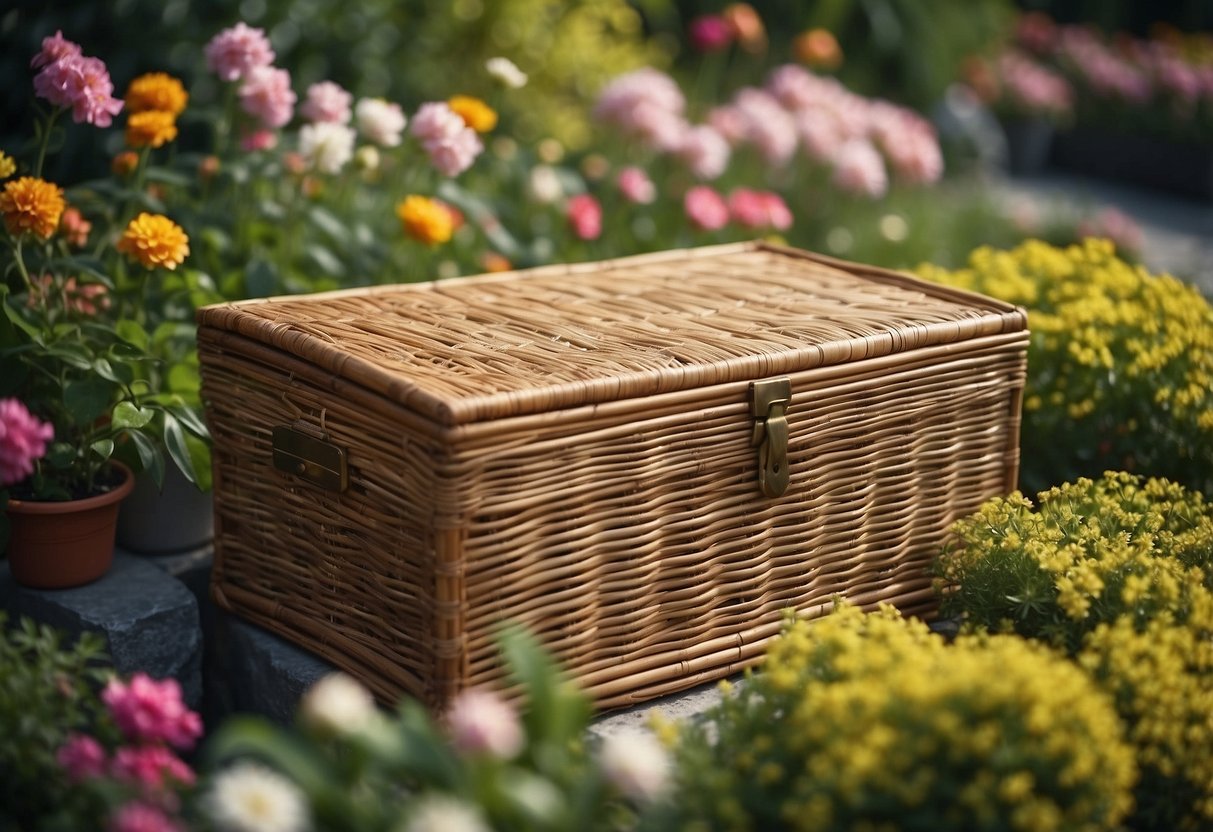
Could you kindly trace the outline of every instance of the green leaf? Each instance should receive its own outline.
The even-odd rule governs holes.
[[[195,485],[203,492],[209,491],[213,488],[211,449],[210,441],[188,433],[185,437],[186,444],[189,449],[194,471],[196,476]]]
[[[277,294],[280,282],[277,270],[274,265],[264,260],[252,259],[245,269],[245,289],[248,297],[267,297]]]
[[[6,293],[4,300],[4,309],[6,317],[14,326],[22,331],[36,343],[40,344],[44,343],[40,330],[25,320],[19,310],[15,308],[10,304]]]
[[[148,435],[140,431],[132,430],[127,434],[135,445],[143,470],[151,476],[158,489],[163,485],[164,473],[164,457],[160,449]]]
[[[64,386],[63,397],[64,405],[77,424],[89,425],[104,415],[110,405],[113,388],[111,383],[101,378],[92,377],[69,382]]]
[[[105,358],[96,358],[92,364],[92,368],[102,379],[119,384],[130,384],[134,378],[134,374],[130,367],[120,363],[115,365]]]
[[[320,269],[331,276],[340,276],[344,270],[342,262],[330,249],[317,243],[312,243],[305,247],[306,256]]]
[[[192,183],[191,179],[180,173],[166,168],[148,166],[145,171],[145,176],[148,181],[161,183],[184,188],[189,187]]]
[[[309,218],[314,225],[336,242],[343,245],[349,242],[350,232],[338,217],[322,206],[313,206],[308,213]]]
[[[195,409],[183,404],[169,405],[168,410],[179,419],[184,427],[192,434],[205,440],[209,440],[210,434],[206,424]]]
[[[191,454],[185,440],[185,433],[179,420],[171,413],[165,411],[163,415],[164,429],[163,435],[165,446],[170,456],[186,478],[192,483],[197,482],[197,475],[194,469]]]
[[[109,460],[114,451],[115,445],[114,440],[106,438],[93,442],[89,447],[103,460]]]
[[[115,429],[141,429],[150,422],[155,414],[151,408],[140,407],[129,401],[122,401],[115,406],[112,415],[112,424]]]
[[[304,792],[315,797],[341,786],[333,780],[332,773],[311,745],[260,718],[236,716],[226,720],[218,732],[208,740],[206,751],[212,770],[220,764],[240,757],[253,756],[267,762],[294,781]]]
[[[134,320],[125,319],[117,322],[115,327],[115,331],[119,338],[143,350],[147,350],[149,343],[149,337],[144,327]]]

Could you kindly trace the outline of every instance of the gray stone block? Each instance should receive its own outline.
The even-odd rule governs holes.
[[[202,638],[197,604],[193,594],[180,581],[142,559],[116,551],[112,568],[104,577],[88,585],[66,590],[35,590],[20,586],[12,579],[7,562],[0,563],[0,604],[14,620],[22,615],[75,636],[88,630],[103,635],[115,668],[122,675],[142,671],[155,678],[174,677],[180,682],[186,702],[195,708],[202,699]]]

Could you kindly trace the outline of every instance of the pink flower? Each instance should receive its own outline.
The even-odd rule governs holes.
[[[67,742],[58,751],[56,757],[59,766],[63,768],[71,782],[76,783],[101,776],[104,772],[106,754],[101,745],[91,736],[73,733],[69,735]]]
[[[0,399],[0,488],[18,483],[34,472],[34,462],[45,455],[48,443],[53,439],[54,431],[52,424],[42,422],[32,415],[22,402],[14,398]]]
[[[845,143],[835,156],[833,180],[834,184],[844,191],[852,194],[866,196],[873,199],[881,197],[887,192],[888,184],[887,174],[881,156],[872,144],[864,139],[852,139]]]
[[[727,168],[731,153],[729,144],[722,135],[710,126],[702,125],[690,128],[685,134],[677,154],[682,160],[686,162],[695,176],[702,180],[712,180],[718,178]]]
[[[174,784],[191,785],[195,782],[195,773],[169,749],[161,745],[123,747],[116,751],[112,764],[112,773],[115,778],[140,785],[150,794],[157,792]]]
[[[688,37],[693,47],[700,52],[714,52],[723,50],[731,44],[734,38],[734,30],[722,16],[713,14],[705,14],[692,19],[688,28]]]
[[[434,167],[445,176],[453,177],[470,167],[483,149],[483,145],[475,131],[466,125],[462,118],[444,102],[428,102],[421,106],[412,121],[412,131],[421,141]]]
[[[746,138],[748,120],[739,108],[733,105],[723,105],[712,108],[707,117],[707,123],[721,135],[733,147],[740,145]]]
[[[684,210],[691,224],[700,230],[713,231],[723,228],[729,221],[729,209],[723,197],[710,187],[701,185],[691,188],[684,197]]]
[[[896,174],[904,180],[916,184],[929,184],[938,181],[943,172],[943,159],[933,127],[927,120],[910,110],[880,101],[873,103],[869,110],[870,134],[889,160]]]
[[[42,49],[31,61],[31,67],[36,68],[44,67],[69,57],[78,57],[82,55],[81,46],[64,38],[60,29],[54,35],[44,38],[42,42]]]
[[[677,83],[669,76],[653,68],[643,68],[614,78],[600,93],[593,112],[596,119],[618,126],[625,135],[639,138],[658,150],[671,151],[679,146],[686,121],[681,117],[687,103]]]
[[[249,69],[239,90],[241,105],[245,112],[261,121],[265,128],[280,128],[290,121],[293,108],[297,98],[290,86],[290,76],[287,70],[264,66]]]
[[[617,179],[617,185],[624,198],[630,202],[638,204],[649,204],[655,201],[657,195],[655,185],[642,168],[629,166],[620,170]]]
[[[743,227],[750,229],[768,229],[785,230],[792,225],[793,217],[785,202],[778,194],[768,191],[759,191],[746,188],[737,188],[729,196],[727,203],[732,220]]]
[[[568,220],[575,236],[582,240],[595,240],[601,235],[602,227],[602,210],[597,200],[589,194],[579,194],[570,198],[567,205],[566,212]]]
[[[160,808],[141,802],[133,801],[125,804],[111,816],[108,826],[108,832],[183,832],[184,828],[165,814]]]
[[[69,55],[44,67],[34,80],[35,94],[58,106],[71,108],[73,120],[77,123],[87,123],[102,127],[110,126],[114,116],[121,112],[123,101],[112,97],[113,84],[104,62],[97,58]]]
[[[827,109],[813,111],[803,111],[796,114],[796,124],[801,146],[808,157],[816,162],[830,163],[844,142],[844,135],[836,117]]]
[[[484,754],[501,759],[511,759],[521,751],[524,743],[524,736],[517,713],[510,705],[493,692],[475,689],[462,691],[454,700],[447,715],[447,725],[453,746],[459,751],[466,754]]]
[[[821,106],[837,95],[840,89],[845,90],[835,79],[818,76],[795,64],[785,64],[773,70],[768,77],[765,88],[786,108],[793,111],[805,110]]]
[[[335,83],[330,81],[323,81],[310,86],[307,92],[305,102],[300,108],[300,114],[306,119],[313,122],[331,122],[341,124],[349,123],[352,116],[351,105],[353,96]]]
[[[441,140],[465,128],[467,123],[444,102],[429,102],[421,105],[412,121],[411,132],[423,142]]]
[[[250,27],[240,21],[235,26],[220,32],[205,46],[204,51],[208,68],[217,74],[221,80],[230,82],[248,76],[254,69],[268,67],[276,57],[263,30]]]
[[[1077,226],[1076,233],[1079,238],[1094,237],[1103,237],[1109,239],[1123,252],[1139,252],[1144,244],[1144,235],[1140,227],[1133,218],[1116,208],[1107,208],[1102,210],[1093,217],[1082,220]]]
[[[241,149],[246,152],[250,152],[273,149],[278,143],[278,134],[272,130],[266,129],[259,129],[242,134],[240,143]]]
[[[755,88],[749,88],[739,91],[733,102],[746,120],[746,140],[755,146],[770,167],[782,167],[791,159],[796,150],[798,141],[795,122],[792,117],[769,92]]]
[[[168,678],[158,682],[143,673],[135,673],[127,685],[116,678],[112,679],[102,693],[102,698],[118,726],[129,740],[154,742],[163,741],[182,749],[190,749],[201,735],[202,727],[199,715],[188,709],[182,701],[180,685],[175,679]]]

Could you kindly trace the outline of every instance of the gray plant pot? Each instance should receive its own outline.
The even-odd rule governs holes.
[[[124,502],[118,519],[117,544],[127,551],[142,554],[165,554],[197,548],[209,542],[213,536],[213,501],[211,492],[201,492],[183,476],[175,466],[166,466],[163,490],[158,490],[149,476],[138,476],[133,492]]]

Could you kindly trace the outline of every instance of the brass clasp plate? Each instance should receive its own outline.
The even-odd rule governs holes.
[[[749,389],[751,409],[753,421],[751,445],[758,448],[758,479],[763,494],[769,497],[778,497],[786,492],[789,482],[787,454],[789,433],[786,411],[790,403],[791,393],[790,378],[781,378],[752,382]]]
[[[295,425],[277,425],[272,429],[273,463],[277,469],[296,475],[322,488],[339,492],[345,491],[348,486],[348,475],[345,451],[328,441],[328,434],[298,421]]]

